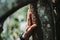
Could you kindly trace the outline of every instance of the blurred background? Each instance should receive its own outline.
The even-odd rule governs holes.
[[[13,14],[6,19],[3,25],[3,33],[2,31],[1,35],[3,39],[4,40],[16,40],[19,35],[25,31],[26,27],[27,17],[27,13],[28,7],[26,6],[22,8],[13,13]]]

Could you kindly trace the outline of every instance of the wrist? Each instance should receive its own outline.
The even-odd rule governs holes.
[[[22,36],[21,34],[20,38],[21,40],[25,40]]]
[[[29,38],[28,36],[30,35],[26,32],[21,36],[26,40]]]

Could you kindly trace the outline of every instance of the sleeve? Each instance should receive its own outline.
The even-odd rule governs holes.
[[[18,39],[17,37],[17,40],[24,40],[24,39],[21,35]]]
[[[22,40],[19,38],[17,38],[17,40]]]
[[[26,40],[22,37],[23,33],[16,39],[19,40]]]

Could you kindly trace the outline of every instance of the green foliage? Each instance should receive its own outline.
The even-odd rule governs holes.
[[[26,17],[27,13],[27,9],[28,9],[26,5],[25,7],[24,7],[20,9],[15,12],[5,20],[3,27],[3,33],[2,31],[1,35],[3,39],[4,40],[16,40],[19,35],[24,31],[20,29],[20,26],[23,21],[23,23],[27,21],[26,20],[27,15]],[[24,23],[24,25],[25,25],[25,24]]]

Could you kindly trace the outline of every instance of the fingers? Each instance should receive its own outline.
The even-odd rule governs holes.
[[[31,36],[31,34],[33,30],[34,29],[38,26],[35,24],[32,25],[32,26],[28,28],[28,30],[24,33],[23,38],[25,38],[25,39]]]
[[[35,14],[32,14],[32,23],[35,24],[36,24],[38,19],[37,20]]]
[[[36,20],[37,21],[35,13],[33,8],[32,5],[29,5],[29,7],[27,17],[27,24],[26,31],[34,24],[36,24]]]
[[[32,17],[32,13],[30,9],[28,9],[28,13],[27,18],[28,26],[31,26],[32,22],[31,15]]]
[[[30,27],[33,29],[35,29],[37,26],[37,24],[34,24]]]
[[[32,24],[32,17],[31,19],[32,13],[30,9],[28,9],[27,20],[27,24],[26,31]]]
[[[31,31],[30,32],[38,26],[35,24],[34,24],[30,27],[29,28],[27,31]]]

